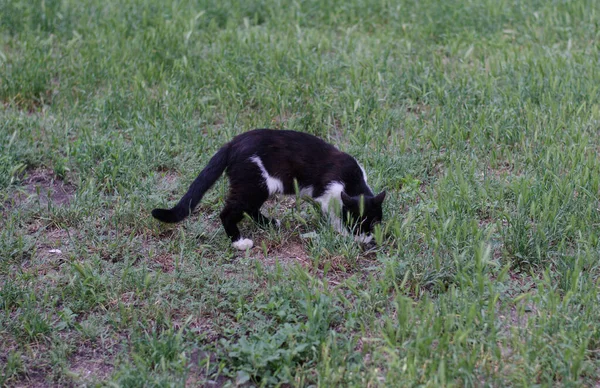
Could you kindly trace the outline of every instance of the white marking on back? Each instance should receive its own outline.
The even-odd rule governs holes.
[[[355,160],[359,167],[362,172],[363,177],[364,181],[367,186],[372,191],[371,187],[368,185],[366,172],[361,164],[355,159]]]
[[[253,241],[249,239],[241,238],[234,242],[233,241],[232,246],[237,249],[245,251],[245,250],[253,247]]]
[[[321,208],[324,213],[329,214],[333,212],[341,210],[341,194],[344,190],[344,184],[336,181],[332,181],[326,188],[323,194],[314,199],[321,204]],[[330,210],[330,205],[334,206]]]
[[[269,193],[269,195],[273,195],[279,193],[283,193],[284,191],[283,184],[281,180],[270,175],[265,168],[260,157],[255,155],[250,158],[260,169]]]

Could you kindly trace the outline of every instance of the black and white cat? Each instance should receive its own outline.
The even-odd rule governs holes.
[[[346,234],[348,229],[354,232],[356,240],[366,243],[371,242],[373,226],[382,220],[382,204],[386,195],[385,191],[375,196],[367,183],[365,171],[353,157],[339,150],[332,145],[310,134],[287,130],[256,129],[237,136],[218,151],[191,185],[187,192],[173,209],[153,209],[152,217],[167,223],[179,222],[188,216],[201,200],[204,194],[226,170],[230,183],[230,191],[220,217],[226,232],[236,249],[244,250],[253,247],[252,240],[242,237],[237,225],[246,213],[260,225],[279,224],[260,213],[260,208],[269,197],[276,194],[296,195],[296,186],[302,195],[310,196],[320,203],[322,211],[329,217],[337,231]]]

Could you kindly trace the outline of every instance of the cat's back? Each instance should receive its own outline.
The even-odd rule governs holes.
[[[338,149],[329,143],[311,134],[290,130],[259,129],[255,129],[236,136],[230,143],[231,146],[235,153],[244,157],[254,155],[266,157],[270,154],[279,154],[284,153],[289,156],[318,157],[323,157],[341,153]]]
[[[243,144],[264,145],[284,144],[293,145],[295,144],[310,147],[314,147],[314,146],[332,149],[336,149],[335,147],[319,137],[307,133],[290,130],[282,130],[262,128],[260,129],[254,129],[238,135],[230,142],[233,144]]]
[[[229,171],[230,176],[236,176],[235,171],[244,171],[240,176],[248,177],[248,166],[255,166],[260,170],[262,175],[277,179],[282,185],[280,192],[287,194],[293,194],[295,189],[294,179],[302,187],[306,188],[311,187],[318,192],[322,192],[329,183],[333,181],[349,182],[354,175],[360,175],[360,168],[355,159],[318,137],[305,133],[289,130],[256,129],[238,135],[230,142]]]

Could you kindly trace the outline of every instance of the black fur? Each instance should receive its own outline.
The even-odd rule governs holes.
[[[280,180],[283,185],[283,193],[292,195],[296,192],[294,179],[300,188],[312,186],[312,197],[317,198],[324,194],[329,184],[333,182],[344,183],[344,191],[342,198],[343,219],[349,227],[351,222],[357,223],[356,233],[370,233],[373,225],[382,220],[382,203],[385,197],[385,192],[375,196],[365,181],[362,171],[354,158],[315,136],[299,132],[282,130],[257,129],[239,135],[221,148],[211,159],[176,206],[169,210],[163,209],[154,209],[151,214],[157,219],[164,222],[179,222],[189,215],[205,193],[226,169],[230,184],[229,194],[225,206],[220,215],[225,231],[233,242],[240,240],[240,234],[237,224],[246,213],[259,223],[265,225],[275,222],[261,214],[260,208],[270,195],[269,191],[259,166],[249,159],[254,156],[259,157],[269,175]],[[361,195],[364,199],[363,207],[360,205]]]
[[[358,196],[352,197],[343,192],[342,191],[341,197],[343,205],[343,211],[344,223],[347,225],[356,225],[354,229],[355,233],[370,235],[375,225],[381,221],[383,217],[382,212],[382,204],[386,196],[386,192],[382,192],[376,196]],[[360,204],[362,200],[363,205]]]

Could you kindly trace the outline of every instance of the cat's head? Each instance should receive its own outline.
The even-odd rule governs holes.
[[[352,229],[357,236],[363,236],[366,242],[371,240],[370,236],[374,230],[376,224],[380,223],[383,218],[382,205],[386,195],[384,191],[375,196],[349,196],[344,192],[340,193],[343,205],[343,215],[345,224]]]

